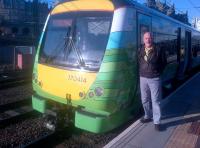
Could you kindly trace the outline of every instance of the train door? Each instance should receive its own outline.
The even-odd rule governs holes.
[[[151,31],[152,21],[151,17],[140,13],[138,13],[137,16],[137,22],[138,20],[137,26],[138,34],[137,32],[138,36],[137,35],[138,42],[137,47],[139,48],[143,43],[143,36],[145,32],[150,31]]]
[[[191,58],[191,32],[189,31],[185,31],[185,58],[184,62],[185,60],[184,65],[184,72],[187,72],[185,71],[189,70]]]
[[[178,35],[177,42],[177,53],[178,51],[177,56],[179,65],[177,75],[177,79],[182,79],[184,76],[184,68],[185,62],[184,64],[185,60],[184,62],[185,56],[185,46],[182,42],[186,43],[185,42],[185,40],[183,40],[185,37],[185,35],[180,26],[177,31],[177,37]]]
[[[191,52],[190,54],[191,48],[191,32],[186,30],[182,30],[182,31],[180,30],[181,35],[179,36],[181,36],[180,47],[178,51],[179,51],[178,57],[179,65],[178,79],[183,79],[186,71],[188,70],[190,64],[190,60]]]
[[[151,17],[140,13],[137,13],[137,49],[139,49],[143,43],[143,36],[145,32],[150,31],[151,33],[152,21]],[[140,93],[139,84],[137,90],[138,92],[136,93]]]

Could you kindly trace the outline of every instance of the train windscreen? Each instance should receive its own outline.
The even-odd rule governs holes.
[[[39,59],[39,63],[55,66],[60,66],[64,68],[70,68],[90,70],[95,71],[99,70],[100,65],[105,51],[109,36],[113,13],[109,12],[70,12],[72,13],[59,14],[51,16],[47,26],[42,43],[40,51]]]

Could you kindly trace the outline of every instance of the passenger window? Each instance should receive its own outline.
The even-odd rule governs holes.
[[[193,39],[192,46],[192,57],[195,57],[193,58],[198,57],[200,56],[200,41],[196,40]]]
[[[175,35],[168,35],[159,33],[155,33],[153,34],[154,36],[154,42],[156,45],[157,46],[160,48],[162,48],[165,52],[167,59],[167,63],[177,62],[177,36]]]
[[[143,39],[143,37],[144,33],[150,31],[150,30],[149,26],[141,24],[140,27],[140,45],[143,45],[144,44]]]
[[[138,23],[137,21],[138,25],[138,48],[140,48],[143,43],[143,36],[145,32],[150,31],[151,31],[152,19],[150,16],[144,14],[138,13],[137,17]]]

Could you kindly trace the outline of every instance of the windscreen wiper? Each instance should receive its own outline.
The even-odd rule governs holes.
[[[80,49],[77,48],[74,42],[74,40],[76,36],[76,24],[74,24],[72,37],[71,41],[72,45],[72,47],[75,51],[77,55],[79,60],[80,66],[85,66],[85,62],[82,56],[82,54],[80,50]]]
[[[85,66],[85,61],[84,60],[81,52],[80,49],[76,48],[78,47],[76,46],[74,41],[76,36],[76,21],[74,21],[73,26],[70,37],[69,38],[69,45],[72,49],[73,50],[74,50],[78,58],[79,65],[83,67]]]
[[[71,29],[72,30],[70,26],[67,33],[65,37],[64,35],[64,50],[63,48],[64,52],[64,60],[66,60],[69,55],[71,48],[70,49],[71,45],[71,33],[72,35],[71,31],[72,33]]]
[[[76,37],[76,27],[75,22],[73,26],[73,27],[70,32],[69,35],[68,34],[65,38],[67,39],[65,43],[66,43],[64,49],[65,50],[66,50],[65,54],[65,58],[67,56],[69,56],[69,52],[70,50],[74,50],[78,58],[78,60],[79,66],[83,67],[85,66],[85,62],[82,56],[81,52],[76,46],[74,42],[74,38]]]

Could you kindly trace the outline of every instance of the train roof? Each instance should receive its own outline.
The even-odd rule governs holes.
[[[195,28],[188,25],[175,19],[164,14],[156,10],[150,8],[137,2],[133,0],[125,0],[123,1],[127,3],[126,4],[130,5],[136,8],[137,9],[138,9],[146,13],[147,14],[149,14],[159,16],[163,18],[167,19],[174,22],[187,28],[187,29],[191,29],[192,30],[200,33],[200,31],[199,31]],[[113,0],[113,2],[115,1],[119,1],[117,0]],[[118,0],[120,1],[122,0]]]
[[[114,11],[114,6],[111,0],[91,0],[93,1],[89,0],[69,0],[71,1],[67,1],[60,3],[54,7],[54,8],[51,12],[51,14],[57,14],[72,11],[70,12],[75,11]]]
[[[56,13],[60,11],[60,9],[63,9],[61,5],[68,2],[75,2],[79,1],[83,3],[88,2],[87,6],[92,3],[93,2],[98,2],[100,1],[101,3],[103,2],[104,4],[98,6],[99,8],[103,10],[103,6],[104,8],[106,3],[111,2],[116,6],[114,7],[131,6],[147,14],[147,15],[151,14],[150,15],[158,16],[171,21],[186,28],[200,33],[200,31],[199,31],[195,28],[181,22],[160,12],[156,10],[150,8],[144,5],[139,3],[134,0],[91,0],[93,1],[89,0],[64,0],[56,6],[52,11],[52,13]],[[113,9],[111,5],[109,4],[106,9],[110,9],[109,10]],[[58,6],[60,5],[61,7]],[[58,10],[53,10],[56,9]],[[95,6],[97,6],[96,4]]]

